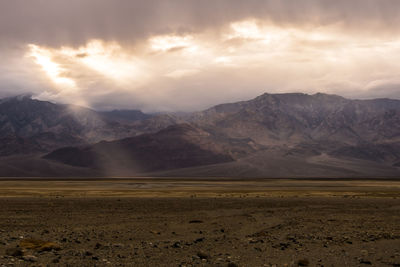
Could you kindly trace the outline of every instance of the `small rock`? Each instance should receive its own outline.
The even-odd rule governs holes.
[[[199,258],[203,260],[204,259],[206,259],[206,261],[209,257],[210,256],[203,252],[198,252],[197,255]]]
[[[27,256],[23,256],[22,259],[26,261],[32,262],[36,262],[37,261],[37,257],[32,255],[25,255]]]
[[[18,248],[7,248],[5,252],[5,254],[9,256],[18,257],[23,256],[24,253],[23,253],[22,249]]]
[[[300,259],[299,261],[298,259],[297,265],[300,266],[309,266],[309,260],[307,259]]]
[[[372,265],[372,262],[368,260],[364,259],[360,259],[359,263],[360,261],[360,264],[371,265]]]
[[[92,252],[88,251],[86,251],[85,254],[85,256],[91,256],[94,254]]]
[[[188,222],[191,224],[196,223],[203,223],[203,221],[199,220],[192,220]]]
[[[181,246],[180,242],[176,242],[171,246],[174,248],[181,248]]]

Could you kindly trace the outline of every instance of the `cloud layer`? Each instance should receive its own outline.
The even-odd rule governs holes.
[[[72,1],[52,0],[12,1],[0,0],[0,51],[3,61],[0,67],[0,96],[31,92],[38,98],[83,105],[101,109],[122,108],[139,108],[149,111],[160,111],[197,110],[219,103],[251,98],[264,92],[320,92],[335,93],[350,97],[366,98],[371,97],[389,97],[400,98],[400,79],[397,74],[400,67],[400,28],[395,26],[400,24],[400,2],[395,0],[376,0],[330,1],[326,0],[276,1],[202,0],[171,1],[153,0],[148,1],[98,0]]]

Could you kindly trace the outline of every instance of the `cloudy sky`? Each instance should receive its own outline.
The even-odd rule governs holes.
[[[322,92],[338,94],[351,98],[400,97],[400,1],[396,0],[245,0],[37,0],[0,0],[0,97],[29,93],[40,99],[66,103],[73,103],[99,109],[126,108],[138,108],[148,111],[178,111],[199,110],[218,103],[249,99],[265,92],[302,92],[309,93]]]

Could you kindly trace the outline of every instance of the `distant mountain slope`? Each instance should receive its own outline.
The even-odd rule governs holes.
[[[102,169],[110,173],[116,173],[122,169],[129,169],[136,173],[191,167],[233,161],[235,157],[239,157],[256,150],[251,145],[251,140],[218,140],[218,138],[203,130],[188,124],[181,124],[168,127],[154,134],[145,134],[138,136],[110,142],[101,142],[91,146],[77,147],[68,147],[59,149],[45,156],[46,159],[54,160],[75,166],[97,169]]]
[[[43,153],[58,149],[46,156],[48,160],[95,171],[97,175],[112,176],[120,173],[130,175],[159,172],[188,175],[191,171],[219,175],[238,175],[278,177],[292,176],[301,177],[305,175],[318,177],[345,176],[400,176],[400,101],[391,99],[353,100],[334,95],[293,93],[289,94],[264,94],[252,100],[219,105],[203,111],[185,114],[167,114],[147,115],[137,111],[97,112],[89,109],[34,100],[24,97],[0,100],[0,156],[32,153]]]
[[[107,111],[99,112],[102,116],[108,119],[116,121],[123,123],[130,123],[140,121],[151,118],[153,116],[142,112],[139,110],[113,110],[111,111]]]
[[[105,174],[92,169],[86,168],[77,167],[60,163],[53,161],[46,160],[36,155],[13,155],[15,156],[2,157],[0,161],[0,177],[62,177],[66,178],[75,177],[101,177]]]
[[[259,143],[267,145],[286,144],[296,144],[300,142],[315,141],[336,141],[352,145],[362,142],[395,142],[400,141],[400,101],[387,99],[365,100],[350,100],[335,95],[319,94],[311,95],[296,93],[290,94],[264,94],[252,100],[235,103],[219,105],[205,111],[193,114],[190,120],[204,127],[216,128],[232,137],[250,137]]]
[[[224,178],[226,177],[244,179],[249,178],[364,178],[400,178],[400,164],[398,167],[387,165],[381,162],[376,162],[352,158],[341,159],[324,154],[316,156],[285,156],[280,153],[266,150],[232,162],[187,168],[147,173],[141,175],[146,175],[150,177],[195,177]]]
[[[5,156],[17,154],[35,153],[49,151],[60,147],[86,144],[98,142],[102,140],[114,140],[143,133],[139,128],[145,126],[133,125],[143,119],[144,120],[150,117],[138,111],[131,111],[99,112],[89,109],[71,105],[62,105],[44,101],[35,100],[28,96],[19,96],[0,100],[0,156]]]
[[[291,94],[265,94],[249,101],[219,105],[202,112],[192,114],[189,120],[206,129],[212,129],[233,138],[250,138],[260,144],[270,147],[277,147],[289,154],[296,153],[297,155],[310,156],[309,153],[317,154],[326,153],[336,157],[385,161],[392,164],[399,162],[400,156],[397,150],[400,146],[400,101],[389,99],[361,100],[351,100],[335,95],[320,94],[310,95],[293,93]]]

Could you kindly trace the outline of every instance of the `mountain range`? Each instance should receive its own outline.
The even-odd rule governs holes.
[[[391,99],[353,100],[338,96],[318,93],[313,95],[299,93],[271,94],[266,93],[252,100],[218,105],[200,112],[172,114],[146,114],[138,110],[97,111],[73,105],[64,105],[32,99],[29,95],[0,99],[0,176],[139,176],[198,176],[217,177],[224,176],[247,177],[398,177],[400,173],[400,101]]]

